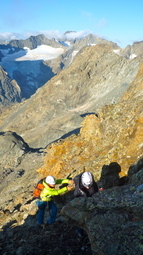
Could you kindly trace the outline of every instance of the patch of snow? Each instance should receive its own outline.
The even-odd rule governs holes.
[[[31,49],[27,47],[23,47],[23,48],[25,51],[29,51]]]
[[[116,49],[118,50],[114,50],[112,51],[118,55],[120,55],[120,49]]]
[[[75,57],[78,52],[79,51],[73,51],[72,55],[72,59]]]
[[[65,41],[65,43],[69,46],[72,44],[68,41]]]
[[[97,44],[94,44],[88,43],[88,46],[95,46]]]
[[[130,56],[130,60],[134,59],[134,58],[138,56],[135,54],[131,54]]]
[[[79,51],[74,51],[73,50],[71,59],[70,63],[72,63],[73,59],[76,55],[78,52]]]

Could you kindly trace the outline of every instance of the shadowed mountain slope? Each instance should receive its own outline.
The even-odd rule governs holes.
[[[8,106],[13,103],[22,101],[21,100],[21,90],[16,81],[11,79],[8,75],[3,69],[0,65],[0,109],[4,108],[2,107],[4,106]]]

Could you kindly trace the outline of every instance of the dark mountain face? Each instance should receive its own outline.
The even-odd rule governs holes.
[[[22,101],[21,100],[21,90],[16,81],[11,79],[7,74],[2,68],[0,65],[0,108],[8,106],[14,103]]]

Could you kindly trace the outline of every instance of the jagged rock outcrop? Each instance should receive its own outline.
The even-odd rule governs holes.
[[[21,90],[19,86],[16,81],[11,79],[8,75],[3,69],[0,65],[0,108],[2,108],[2,106],[8,106],[12,103],[20,102],[21,100]]]
[[[88,234],[91,243],[93,254],[99,255],[108,254],[108,255],[115,254],[119,255],[126,254],[141,255],[143,251],[142,243],[143,229],[142,231],[143,224],[142,203],[142,198],[138,195],[134,195],[130,190],[130,193],[122,187],[122,189],[113,188],[112,191],[101,192],[91,199],[85,199],[83,198],[79,199],[75,199],[67,204],[63,210],[65,214],[71,219],[75,220],[77,225],[85,229]],[[119,198],[120,195],[123,198]]]
[[[36,46],[43,45],[49,45],[53,47],[63,47],[63,45],[60,45],[56,40],[52,39],[48,39],[45,35],[41,34],[36,36],[31,36],[27,39],[23,40],[12,40],[10,41],[8,46],[13,47],[21,48],[28,47],[30,49],[34,49],[38,47]]]
[[[20,159],[23,155],[29,151],[30,151],[28,144],[26,144],[22,138],[15,133],[10,131],[8,132],[1,132],[0,135],[0,165],[3,165],[3,162],[5,162],[5,165],[8,167],[16,167],[20,163]]]
[[[37,178],[37,175],[35,174],[35,170],[38,165],[40,166],[43,160],[44,156],[44,150],[30,148],[27,143],[23,140],[24,139],[15,133],[13,132],[8,131],[10,132],[1,132],[0,135],[0,193],[1,191],[3,195],[1,198],[1,202],[2,204],[0,206],[3,206],[8,203],[8,200],[13,197],[13,198],[18,196],[17,192],[21,192],[21,188],[22,188],[28,185],[32,182]]]
[[[120,50],[120,54],[125,56],[126,58],[131,59],[132,59],[140,55],[142,55],[143,49],[143,42],[141,41],[137,42],[134,42],[133,45],[128,45],[126,48],[121,51]]]
[[[95,34],[90,34],[88,35],[81,40],[79,39],[77,39],[74,45],[73,44],[74,50],[79,50],[83,48],[84,47],[94,45],[100,44],[104,44],[109,45],[116,49],[120,49],[120,47],[115,43],[111,41],[109,41],[105,39],[99,38],[100,37],[93,35]]]
[[[98,37],[92,34],[90,34],[81,39],[75,39],[74,42],[70,40],[71,44],[69,48],[60,56],[61,62],[60,61],[62,69],[64,69],[71,64],[74,58],[82,48],[89,46],[93,46],[101,44],[105,45],[109,45],[114,48],[112,49],[120,50],[119,46],[115,43],[112,42]]]
[[[92,254],[101,255],[110,255],[114,254],[119,255],[127,254],[140,255],[143,253],[142,238],[143,240],[143,210],[142,212],[143,202],[142,198],[143,196],[143,192],[139,193],[136,193],[136,189],[137,187],[133,180],[136,174],[134,172],[132,182],[128,184],[121,187],[115,187],[101,191],[97,193],[91,198],[76,198],[63,207],[62,214],[74,221],[74,223],[80,227],[84,228],[87,233],[91,243],[92,250]],[[143,177],[143,167],[139,171],[141,178],[138,183],[142,183]]]

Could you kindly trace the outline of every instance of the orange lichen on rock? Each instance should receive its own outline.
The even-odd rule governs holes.
[[[66,177],[70,172],[72,176],[84,170],[83,167],[88,171],[92,171],[97,178],[99,179],[103,164],[109,164],[112,162],[117,162],[121,167],[121,176],[126,175],[131,164],[132,164],[143,156],[142,150],[143,146],[143,116],[142,112],[143,106],[142,96],[143,90],[143,66],[142,64],[134,81],[128,89],[125,95],[119,103],[112,105],[108,105],[102,108],[101,112],[99,112],[98,117],[94,114],[88,115],[84,118],[79,135],[73,135],[52,145],[47,148],[47,153],[44,166],[38,170],[39,173],[46,174],[52,174],[58,177]],[[134,84],[136,84],[136,89],[134,89]]]

